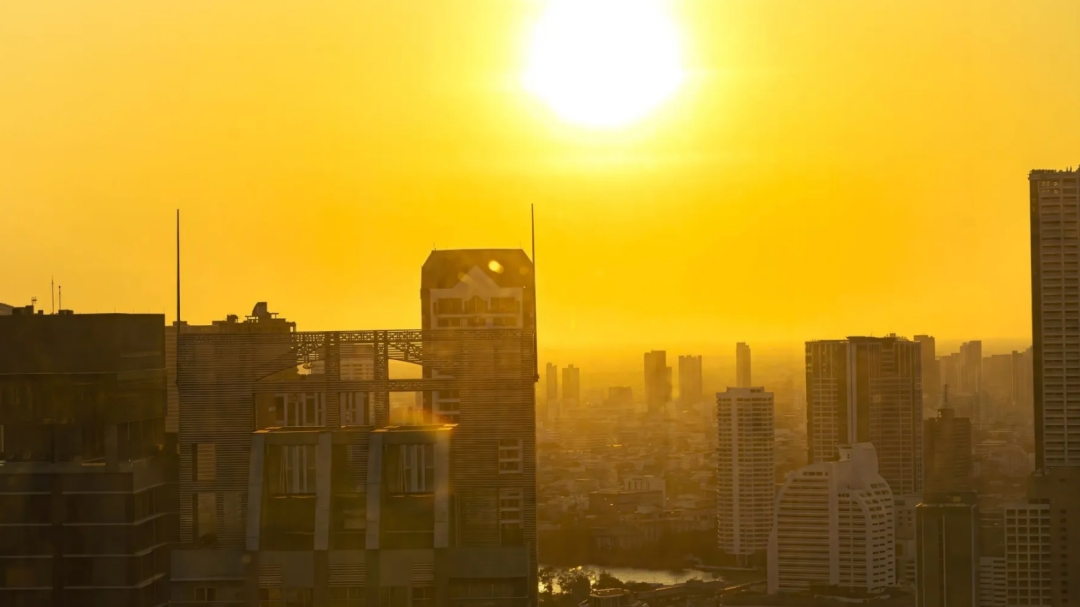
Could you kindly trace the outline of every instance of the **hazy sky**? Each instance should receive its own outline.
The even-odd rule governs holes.
[[[533,0],[149,1],[0,1],[0,301],[21,305],[35,295],[48,308],[50,274],[64,287],[64,305],[80,311],[173,311],[173,212],[180,207],[184,216],[185,318],[199,322],[247,311],[260,299],[308,329],[418,326],[419,268],[432,247],[529,247],[528,205],[537,207],[542,346],[801,339],[892,331],[962,338],[1026,336],[1030,331],[1026,176],[1029,168],[1063,168],[1080,163],[1080,3],[1075,0],[784,0],[684,0],[673,4],[689,78],[680,93],[643,123],[601,133],[567,125],[520,87],[528,30],[544,6]]]

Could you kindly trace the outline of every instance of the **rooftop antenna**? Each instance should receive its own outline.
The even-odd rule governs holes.
[[[533,266],[534,298],[534,382],[539,382],[538,359],[537,312],[538,304],[538,300],[536,288],[536,270],[535,225],[535,205],[530,203],[531,241],[531,254]]]
[[[50,315],[55,314],[55,284],[54,277],[50,277]]]
[[[58,306],[59,310],[63,310],[62,303],[62,286],[57,286],[58,300]]]

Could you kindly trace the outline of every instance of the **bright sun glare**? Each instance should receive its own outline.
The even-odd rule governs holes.
[[[524,79],[525,88],[542,99],[565,120],[587,127],[615,128],[641,119],[677,91],[685,78],[680,57],[678,28],[660,0],[551,0],[533,32]]]

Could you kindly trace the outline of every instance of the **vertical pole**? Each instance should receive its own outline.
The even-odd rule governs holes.
[[[535,218],[535,205],[531,203],[530,208],[531,234],[531,253],[533,266],[533,273],[534,321],[534,382],[538,383],[540,378],[538,366],[538,322],[537,318],[538,300],[536,285],[537,284],[536,277]]]

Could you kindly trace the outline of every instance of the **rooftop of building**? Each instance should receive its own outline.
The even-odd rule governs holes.
[[[422,289],[443,288],[453,288],[474,267],[479,268],[497,284],[503,287],[520,287],[531,286],[533,282],[533,264],[523,249],[457,249],[453,250],[433,250],[422,267]]]
[[[1069,167],[1063,170],[1057,169],[1032,169],[1029,174],[1029,179],[1051,176],[1075,176],[1080,174],[1080,167],[1074,170],[1073,167]]]

